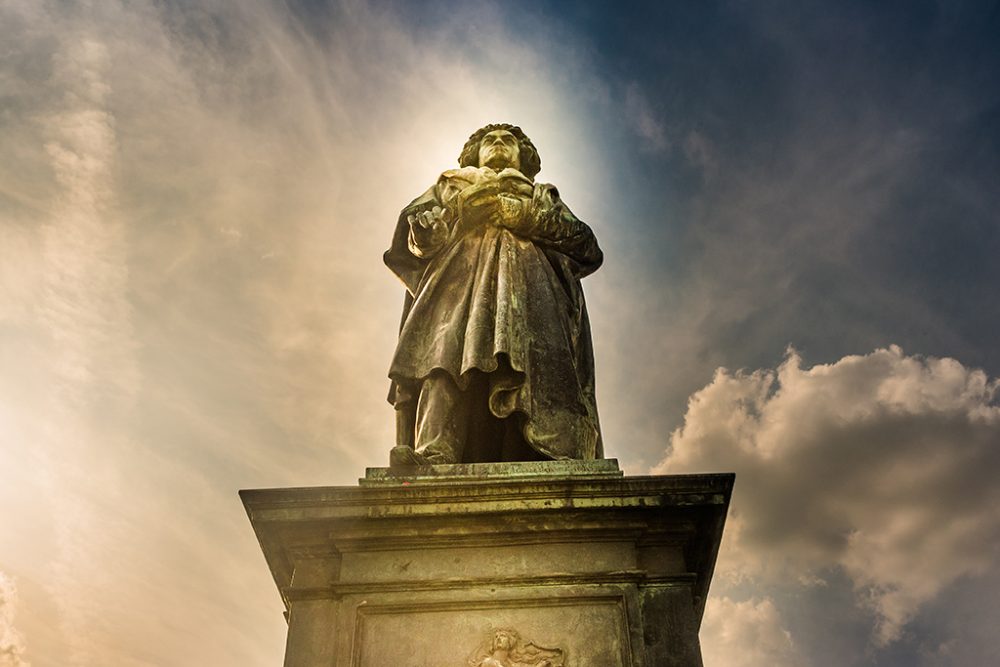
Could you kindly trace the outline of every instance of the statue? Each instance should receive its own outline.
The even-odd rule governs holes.
[[[550,649],[537,646],[531,642],[523,643],[517,632],[506,629],[500,629],[495,632],[491,640],[479,648],[472,658],[468,662],[469,667],[563,667],[563,651],[559,649]]]
[[[602,458],[603,452],[595,398],[591,333],[580,280],[600,267],[604,257],[590,228],[572,214],[554,186],[533,181],[542,164],[534,145],[518,126],[492,123],[472,134],[461,153],[458,168],[443,172],[432,187],[402,210],[384,263],[404,282],[406,293],[398,344],[388,373],[392,381],[389,398],[396,410],[397,442],[390,455],[391,466],[481,462]]]

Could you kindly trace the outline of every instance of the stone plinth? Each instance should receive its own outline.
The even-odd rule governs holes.
[[[370,469],[358,486],[241,491],[241,496],[287,610],[289,626],[285,667],[477,667],[481,665],[533,665],[555,667],[654,667],[702,665],[698,632],[735,476],[731,474],[623,477],[615,460],[429,466],[406,469]]]

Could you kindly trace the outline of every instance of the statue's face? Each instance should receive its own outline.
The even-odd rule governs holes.
[[[480,143],[479,156],[479,165],[499,170],[506,168],[520,169],[520,149],[517,138],[509,131],[500,129],[492,131],[484,136]]]
[[[511,638],[507,633],[501,632],[496,632],[494,639],[494,649],[507,650],[511,648]]]

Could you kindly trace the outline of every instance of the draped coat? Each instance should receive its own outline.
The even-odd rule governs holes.
[[[546,459],[592,459],[604,456],[595,399],[593,354],[590,327],[580,280],[600,267],[603,256],[591,229],[571,212],[552,185],[536,183],[513,168],[498,173],[487,167],[467,167],[444,172],[433,186],[406,206],[399,216],[390,249],[384,255],[385,264],[401,279],[407,291],[398,344],[388,373],[392,381],[389,399],[403,415],[398,444],[412,444],[414,406],[421,382],[435,371],[445,372],[464,390],[475,370],[488,378],[488,407],[493,416],[503,419],[520,412],[524,441]],[[469,198],[502,195],[519,199],[523,215],[505,227],[467,212]],[[438,206],[450,212],[446,239],[436,247],[427,248],[409,225],[407,217]]]

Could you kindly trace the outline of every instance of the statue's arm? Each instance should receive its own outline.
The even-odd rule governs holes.
[[[526,220],[525,235],[548,249],[556,250],[570,258],[577,266],[577,271],[580,277],[590,274],[599,268],[603,261],[603,254],[590,227],[575,216],[561,199],[555,186],[541,184],[536,186]]]
[[[390,247],[384,254],[383,258],[385,263],[402,281],[411,295],[414,294],[427,266],[429,257],[436,252],[420,230],[414,236],[409,217],[428,211],[432,211],[437,201],[437,186],[428,189],[425,193],[408,204],[400,213],[393,235]]]

